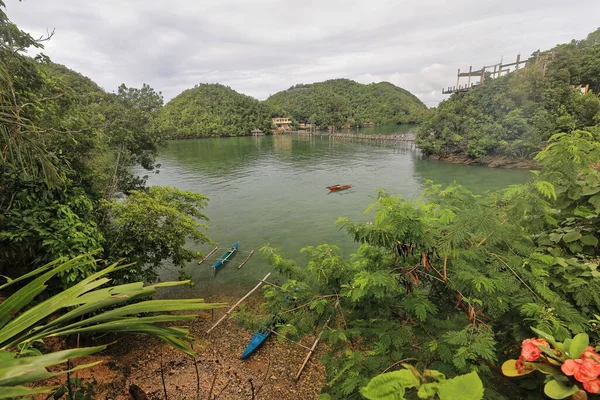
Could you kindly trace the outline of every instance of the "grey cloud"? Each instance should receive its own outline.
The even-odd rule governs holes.
[[[56,34],[43,51],[57,62],[62,63],[90,77],[108,90],[114,90],[122,81],[131,86],[139,86],[145,82],[162,91],[167,100],[200,82],[218,82],[260,99],[297,83],[306,83],[341,77],[353,79],[365,83],[386,80],[410,90],[427,104],[433,106],[443,99],[441,88],[456,83],[456,70],[497,62],[501,56],[511,60],[519,53],[526,56],[539,48],[543,49],[574,38],[581,38],[598,27],[590,16],[600,14],[600,3],[595,0],[578,0],[567,3],[561,0],[507,0],[501,2],[486,0],[313,0],[173,0],[167,1],[123,0],[29,0],[23,3],[8,0],[8,15],[23,29],[37,35],[56,27]]]

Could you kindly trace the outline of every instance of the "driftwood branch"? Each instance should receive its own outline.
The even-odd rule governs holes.
[[[255,291],[260,288],[260,287],[263,283],[262,281],[266,280],[271,274],[271,272],[269,272],[258,284],[243,297],[228,310],[211,328],[207,330],[207,335],[222,322],[226,318],[247,298]]]

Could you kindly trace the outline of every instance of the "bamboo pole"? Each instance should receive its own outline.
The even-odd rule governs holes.
[[[210,329],[208,329],[206,333],[208,334],[217,326],[228,316],[232,313],[237,306],[238,306],[264,283],[262,281],[266,280],[271,274],[271,272],[269,272],[258,284],[243,297],[228,310]]]
[[[272,329],[270,331],[271,333],[281,337],[286,340],[298,346],[310,351],[312,349],[310,348],[292,340],[283,335],[279,334],[279,333]]]
[[[331,315],[326,322],[323,329],[319,334],[309,352],[306,357],[295,378],[296,382],[298,380],[306,365],[314,351],[323,333],[327,327],[331,319]],[[339,299],[335,302],[334,308],[337,308],[339,305]]]
[[[321,331],[310,350],[305,359],[295,378],[296,382],[298,380],[305,367],[316,347],[322,335],[323,331]]]
[[[209,258],[213,253],[217,251],[219,247],[215,247],[213,250],[200,261],[198,262],[199,266],[201,264]]]
[[[253,249],[248,255],[244,261],[237,267],[237,269],[241,269],[243,266],[249,259],[252,255],[253,255],[254,251]]]

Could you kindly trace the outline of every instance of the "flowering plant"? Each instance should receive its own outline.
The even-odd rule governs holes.
[[[538,334],[539,338],[525,339],[522,343],[521,356],[516,360],[512,359],[505,362],[502,366],[503,374],[510,377],[522,376],[537,370],[547,375],[543,392],[552,399],[563,399],[581,391],[582,389],[589,393],[600,393],[600,356],[594,347],[589,345],[589,338],[587,334],[581,333],[571,339],[567,339],[563,342],[558,342],[550,335],[538,330],[532,329]]]

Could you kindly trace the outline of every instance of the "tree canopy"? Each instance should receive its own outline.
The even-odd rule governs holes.
[[[228,136],[239,136],[248,135],[253,129],[259,129],[266,133],[271,133],[271,109],[252,97],[238,93],[230,88],[219,84],[199,84],[193,88],[184,91],[170,101],[159,111],[155,126],[164,138],[175,139]]]
[[[127,281],[141,278],[154,279],[161,260],[170,258],[175,265],[181,265],[196,254],[183,248],[187,237],[197,241],[209,241],[203,232],[204,226],[195,222],[194,217],[202,218],[201,210],[208,200],[203,196],[168,188],[150,190],[145,187],[145,178],[131,174],[131,166],[138,164],[149,172],[155,169],[154,159],[162,138],[153,129],[154,117],[163,104],[162,94],[145,84],[139,89],[120,85],[114,93],[108,93],[86,77],[52,61],[42,53],[31,58],[27,52],[42,48],[44,38],[36,40],[8,20],[0,1],[0,275],[15,276],[57,259],[62,260],[101,249],[103,258],[108,262],[120,259],[138,263],[121,276]],[[156,211],[156,219],[145,224],[144,240],[140,242],[134,234],[122,236],[135,225],[139,231],[141,221],[134,211],[140,202]],[[88,276],[96,264],[83,263],[86,267],[74,268],[59,275],[62,285],[67,287]],[[175,222],[160,226],[161,235],[150,236],[163,217]],[[129,205],[127,214],[118,205]],[[148,249],[154,249],[155,253],[150,257]]]
[[[422,124],[417,140],[418,145],[426,154],[441,156],[462,155],[483,163],[493,156],[519,160],[532,159],[552,134],[586,128],[598,137],[598,124],[600,120],[600,100],[597,95],[600,91],[600,29],[588,35],[587,39],[559,45],[547,51],[534,53],[524,68],[495,79],[485,79],[483,83],[468,91],[456,93],[440,104]],[[584,96],[575,85],[589,85],[591,91]]]
[[[353,126],[371,122],[378,124],[395,124],[420,122],[427,108],[419,99],[408,91],[387,82],[361,84],[348,79],[336,79],[312,84],[299,84],[271,96],[264,102],[277,109],[284,110],[297,120],[303,120],[324,127],[331,126],[342,127],[346,122]]]

